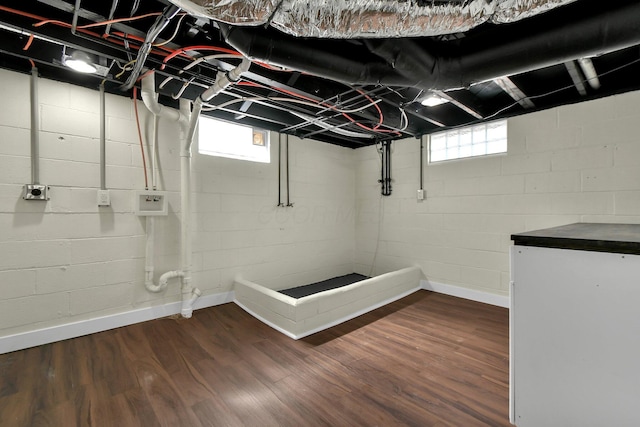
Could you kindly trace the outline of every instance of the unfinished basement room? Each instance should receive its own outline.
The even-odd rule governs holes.
[[[640,2],[580,0],[3,0],[0,6],[0,256],[0,427],[158,427],[370,427],[374,426],[457,427],[638,427],[640,394],[640,166]]]

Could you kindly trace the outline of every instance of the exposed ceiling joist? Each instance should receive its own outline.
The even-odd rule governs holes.
[[[452,104],[461,109],[470,115],[481,120],[485,117],[479,113],[472,108],[458,100],[444,91],[436,90],[432,92],[442,98],[448,100]]]
[[[441,13],[437,18],[439,30],[450,29],[437,36],[422,33],[411,36],[374,31],[363,33],[363,37],[296,37],[273,28],[251,27],[189,15],[167,15],[169,22],[146,57],[139,56],[142,43],[152,31],[153,21],[175,0],[92,0],[4,0],[0,6],[0,67],[27,73],[33,60],[41,76],[95,89],[102,81],[107,92],[130,97],[132,92],[119,89],[131,78],[133,60],[140,57],[144,70],[156,70],[161,104],[177,107],[176,97],[193,100],[214,83],[219,73],[234,69],[244,53],[254,61],[242,80],[211,101],[211,110],[203,113],[225,120],[354,148],[383,140],[417,137],[431,132],[639,89],[640,5],[637,0],[619,0],[604,8],[598,0],[494,0],[448,0],[404,2],[389,0],[362,3],[374,8],[393,3],[393,7]],[[111,67],[106,78],[76,74],[61,63],[61,51],[79,50],[99,57],[100,65]],[[323,19],[323,25],[349,25],[333,7],[320,9],[327,15],[304,15],[303,19]],[[474,4],[489,4],[485,22],[473,22],[473,29],[459,27],[475,17],[462,13]],[[199,2],[204,6],[214,3],[233,12],[232,5],[247,6],[254,0],[229,0],[221,3],[210,0],[176,0],[181,3]],[[428,108],[417,102],[420,95],[432,91],[450,103]],[[396,14],[376,11],[401,26],[417,22],[409,15]],[[568,83],[567,68],[572,66],[576,84],[583,83],[582,96]],[[366,13],[355,19],[370,26],[375,22]],[[497,16],[513,18],[508,25],[492,20]],[[79,19],[77,32],[70,31],[75,14]],[[356,13],[359,1],[343,5]],[[320,7],[322,3],[300,2],[305,7]],[[282,12],[301,14],[302,9]],[[426,19],[423,25],[437,25]],[[294,18],[293,26],[303,22]],[[263,0],[275,5],[279,1]]]
[[[576,64],[574,61],[569,61],[564,63],[565,66],[571,78],[573,83],[577,90],[580,95],[585,96],[587,92],[584,84],[583,77]]]
[[[526,109],[530,109],[535,108],[535,105],[517,85],[508,77],[504,76],[505,77],[500,77],[493,80],[500,88],[510,96],[519,104]]]

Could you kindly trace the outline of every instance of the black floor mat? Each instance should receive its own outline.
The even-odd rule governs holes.
[[[327,290],[339,288],[363,280],[370,278],[360,274],[353,273],[346,275],[311,284],[278,291],[279,292],[294,298],[300,298]]]

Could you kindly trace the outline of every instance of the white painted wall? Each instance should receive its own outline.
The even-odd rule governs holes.
[[[352,150],[294,138],[290,139],[292,208],[277,208],[277,145],[272,143],[272,164],[258,164],[194,154],[194,282],[207,296],[228,293],[237,275],[276,290],[355,271],[365,274],[386,272],[418,264],[430,282],[505,296],[508,289],[508,250],[512,233],[581,221],[608,222],[640,222],[640,170],[636,165],[640,152],[640,92],[636,92],[509,119],[509,154],[429,165],[425,169],[427,200],[417,202],[419,141],[405,140],[394,143],[393,165],[394,195],[380,199],[378,155],[373,147]],[[22,185],[30,181],[29,140],[29,76],[0,70],[0,89],[9,104],[0,111],[0,337],[150,307],[159,307],[180,300],[176,283],[162,294],[149,294],[144,288],[144,221],[132,213],[133,190],[144,188],[132,102],[124,97],[107,95],[107,186],[111,189],[112,207],[98,209],[98,92],[40,78],[41,181],[52,187],[49,203],[27,202],[21,199]],[[161,122],[159,148],[162,188],[169,192],[169,216],[157,221],[156,274],[179,267],[179,185],[178,133],[171,123]],[[149,116],[140,102],[143,124],[149,126]],[[375,269],[371,268],[377,246]]]
[[[411,139],[394,142],[393,165],[393,195],[380,199],[378,156],[373,146],[356,150],[357,176],[356,272],[370,273],[376,247],[378,251],[374,269],[376,273],[389,271],[415,263],[421,266],[429,282],[450,285],[502,295],[508,295],[509,274],[508,249],[511,245],[510,234],[577,222],[640,222],[640,91],[557,108],[509,119],[508,154],[425,165],[426,201],[416,201],[416,191],[419,187],[419,140]]]
[[[125,97],[106,95],[107,132],[107,186],[111,191],[112,207],[97,207],[96,192],[99,185],[99,92],[39,78],[40,98],[41,182],[51,186],[51,200],[46,203],[21,200],[22,185],[30,182],[29,95],[29,76],[0,69],[0,92],[5,100],[0,115],[0,337],[150,307],[157,307],[179,300],[178,286],[173,282],[164,293],[152,294],[144,289],[144,219],[133,214],[133,190],[145,188],[132,101]],[[355,187],[352,150],[291,138],[291,198],[294,208],[277,208],[277,145],[272,143],[272,164],[257,164],[193,154],[194,206],[194,284],[207,295],[229,292],[236,274],[275,288],[293,286],[352,272],[354,247]],[[171,123],[161,121],[159,146],[161,187],[169,192],[169,215],[156,220],[156,278],[166,270],[179,268],[179,166],[178,131]],[[144,126],[150,126],[150,116],[140,101],[139,110]]]

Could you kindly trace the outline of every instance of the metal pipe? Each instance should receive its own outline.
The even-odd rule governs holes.
[[[107,19],[109,21],[113,20],[117,6],[118,6],[119,0],[113,0],[109,15]],[[105,35],[109,35],[112,23],[110,23],[106,25],[104,32]]]
[[[293,207],[293,203],[290,202],[290,178],[289,157],[289,141],[288,134],[285,134],[286,154],[286,179],[287,201],[287,207]]]
[[[39,111],[38,88],[37,80],[38,76],[38,71],[36,67],[32,67],[31,73],[30,88],[31,118],[31,184],[40,184],[39,169]]]
[[[75,35],[76,33],[78,17],[78,14],[80,10],[81,0],[76,0],[75,4],[74,9],[72,20],[71,33]]]
[[[106,190],[106,136],[105,97],[104,86],[102,83],[99,87],[100,99],[100,167],[100,186],[101,190]]]
[[[283,205],[281,199],[281,195],[282,167],[282,134],[279,133],[278,136],[278,202],[277,207],[282,207]]]
[[[420,190],[424,190],[424,140],[423,142],[424,135],[420,137]]]
[[[180,10],[180,8],[174,5],[170,5],[165,8],[162,15],[158,16],[148,33],[143,44],[139,49],[137,58],[133,69],[126,82],[120,88],[125,91],[132,88],[141,72],[145,62],[152,48],[152,44],[159,35]]]
[[[387,186],[387,194],[384,195],[386,196],[390,196],[391,194],[391,141],[385,141],[385,149],[387,152],[387,180],[386,178]]]
[[[381,178],[379,182],[381,183],[381,194],[384,196],[390,196],[392,192],[391,183],[391,149],[390,149],[392,141],[386,140],[381,143],[381,147],[380,151],[381,155]]]

